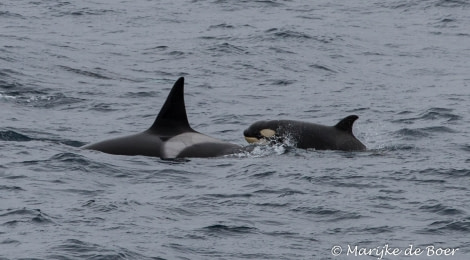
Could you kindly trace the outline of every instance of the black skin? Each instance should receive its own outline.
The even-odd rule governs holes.
[[[294,146],[302,149],[331,150],[354,151],[361,151],[366,150],[365,145],[360,142],[352,133],[352,128],[354,121],[359,117],[354,114],[343,119],[337,124],[334,126],[327,126],[306,122],[290,120],[282,120],[260,121],[256,122],[244,131],[244,137],[253,137],[261,140],[263,139],[272,142],[281,142],[288,138],[289,138],[294,142]],[[277,133],[273,136],[266,139],[260,132],[264,129],[271,129]]]
[[[185,105],[184,96],[184,78],[181,77],[176,81],[169,94],[156,119],[151,127],[143,132],[127,136],[115,138],[84,146],[83,148],[100,151],[105,153],[119,155],[136,155],[151,156],[163,158],[184,158],[195,157],[202,158],[222,156],[239,152],[243,148],[238,145],[221,141],[211,137],[206,136],[192,129],[188,121]],[[176,151],[171,152],[171,147],[167,147],[167,141],[179,136],[183,134],[198,137],[205,136],[204,141],[193,143],[188,143],[183,147],[177,142],[176,147]],[[169,146],[175,146],[171,142]]]

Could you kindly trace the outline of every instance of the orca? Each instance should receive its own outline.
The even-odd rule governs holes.
[[[132,135],[106,140],[85,146],[82,148],[100,151],[105,153],[117,155],[128,155],[132,156],[137,155],[159,157],[164,159],[185,158],[202,158],[215,157],[233,154],[238,152],[241,148],[241,146],[216,139],[193,130],[190,125],[187,116],[184,98],[184,78],[182,77],[176,81],[167,98],[156,119],[151,127],[145,131]]]
[[[354,151],[361,151],[366,150],[366,146],[359,141],[353,134],[352,130],[353,124],[359,117],[356,115],[350,115],[341,120],[335,126],[326,126],[307,122],[290,120],[280,120],[260,121],[256,122],[247,128],[244,132],[245,139],[250,143],[268,143],[283,142],[287,139],[291,140],[294,146],[298,148],[307,149],[312,148],[318,150],[331,150]]]

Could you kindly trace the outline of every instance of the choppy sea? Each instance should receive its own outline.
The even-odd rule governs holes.
[[[319,1],[263,1],[195,0],[191,1],[103,0],[66,1],[62,0],[1,0],[0,8],[0,259],[430,259],[469,259],[470,248],[470,2],[465,0]],[[79,149],[84,144],[143,131],[151,125],[175,80],[182,75],[186,80],[186,103],[190,124],[199,132],[244,146],[243,130],[255,121],[270,119],[292,119],[330,125],[350,114],[358,115],[353,132],[369,149],[365,152],[349,152],[302,150],[282,146],[262,147],[240,157],[167,161],[156,158],[115,156]]]

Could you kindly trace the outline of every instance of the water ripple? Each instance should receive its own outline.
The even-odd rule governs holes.
[[[67,239],[59,244],[48,249],[51,253],[48,257],[51,259],[62,259],[66,258],[81,259],[141,259],[146,260],[148,259],[157,260],[164,259],[157,257],[149,257],[126,249],[113,246],[103,245],[98,244],[84,241],[76,239]],[[56,255],[52,252],[58,252]]]
[[[222,236],[238,235],[254,233],[258,232],[257,228],[245,226],[229,226],[221,224],[216,224],[214,225],[208,226],[203,228],[202,231],[209,235]]]
[[[460,215],[466,213],[462,211],[457,209],[445,206],[441,204],[437,204],[433,205],[424,205],[418,208],[425,211],[439,214],[440,215]]]
[[[30,141],[33,139],[29,137],[20,133],[11,130],[7,130],[5,131],[0,131],[0,141],[15,141],[19,142]]]
[[[467,235],[470,231],[470,218],[462,218],[464,219],[454,220],[445,220],[435,221],[428,225],[428,227],[419,231],[418,232],[418,233],[423,234],[439,234],[441,235],[449,233],[451,234],[457,232],[467,233]]]
[[[0,219],[2,222],[5,221],[2,225],[12,227],[14,227],[18,225],[27,223],[32,224],[49,224],[54,223],[53,219],[39,209],[33,209],[23,208],[21,209],[14,209],[0,210]],[[4,213],[2,212],[7,211]]]
[[[415,117],[406,118],[395,120],[393,122],[410,124],[420,120],[443,120],[447,122],[450,122],[459,121],[463,118],[461,116],[454,113],[453,112],[454,109],[442,108],[431,108],[419,114]],[[404,111],[399,114],[404,114],[413,113],[409,111]]]
[[[219,44],[210,47],[206,50],[210,53],[212,53],[212,56],[216,57],[223,56],[228,54],[243,55],[248,55],[251,53],[245,48],[240,46],[236,46],[232,44],[226,42],[224,43]]]
[[[396,135],[408,140],[413,139],[428,137],[439,133],[456,133],[456,131],[448,127],[442,126],[432,126],[434,127],[415,128],[417,129],[405,128],[401,129],[395,132]]]
[[[318,217],[323,217],[327,218],[328,221],[337,222],[335,221],[357,219],[362,218],[362,215],[356,213],[333,209],[322,207],[324,206],[320,206],[316,207],[299,207],[291,210],[294,212],[309,215],[314,215]]]
[[[272,28],[264,32],[270,35],[275,39],[279,38],[284,39],[312,39],[312,36],[302,32],[297,32],[292,30],[288,30],[276,28]]]
[[[21,191],[25,191],[24,189],[18,186],[1,185],[0,185],[0,191],[16,191],[20,192]]]
[[[66,71],[74,73],[79,75],[93,78],[97,79],[101,79],[108,80],[112,79],[111,77],[104,75],[106,72],[106,71],[100,68],[95,68],[94,71],[85,70],[81,69],[74,68],[62,65],[59,65],[59,67]]]

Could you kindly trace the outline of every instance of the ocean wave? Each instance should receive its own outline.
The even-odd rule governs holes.
[[[103,69],[99,68],[95,68],[93,71],[81,69],[73,68],[68,66],[62,65],[57,66],[63,69],[63,70],[77,74],[81,76],[91,77],[92,78],[98,79],[109,80],[113,78],[111,76],[107,76],[104,74],[108,73]]]
[[[100,212],[105,213],[116,211],[119,209],[119,205],[115,205],[117,204],[114,202],[103,203],[103,202],[95,200],[89,200],[83,204],[82,207],[84,208],[88,208],[98,213]]]
[[[281,189],[263,189],[254,191],[255,194],[274,194],[279,195],[276,197],[283,197],[297,195],[301,195],[306,194],[304,191],[296,190],[288,188],[285,188]]]
[[[38,91],[25,89],[19,90],[16,85],[14,90],[0,93],[0,100],[5,100],[8,102],[13,102],[21,105],[30,106],[38,108],[44,108],[48,109],[62,107],[68,108],[69,105],[80,103],[84,101],[82,98],[70,97],[62,93],[49,94],[42,91]]]
[[[466,177],[470,177],[470,169],[466,169],[448,168],[428,168],[417,171],[416,172],[421,175],[423,174],[427,174],[441,176],[445,178],[453,178]]]
[[[281,41],[279,40],[288,41],[300,41],[300,42],[313,40],[322,44],[331,44],[332,42],[340,40],[340,36],[334,35],[311,35],[304,31],[298,31],[294,29],[282,28],[273,28],[266,30],[261,34],[252,35],[253,40],[258,39],[263,41],[267,40],[272,41]],[[292,53],[292,50],[286,51]]]
[[[247,8],[262,8],[260,9],[269,8],[275,8],[284,6],[284,3],[274,0],[240,0],[235,2],[228,0],[215,0],[213,3],[224,7],[226,11],[230,11],[243,10]]]
[[[325,71],[331,73],[336,73],[338,72],[333,69],[328,67],[329,66],[318,64],[313,64],[308,66],[311,68],[313,68],[318,70]]]
[[[465,212],[461,210],[446,206],[439,203],[438,204],[432,205],[424,205],[419,207],[420,210],[422,210],[433,213],[436,213],[440,215],[460,215],[465,214]]]
[[[433,120],[444,119],[447,121],[455,121],[460,120],[463,118],[461,116],[453,113],[454,109],[445,108],[437,107],[433,107],[424,112],[419,115],[416,119],[429,120]]]
[[[52,218],[43,212],[39,209],[19,208],[21,209],[12,209],[0,210],[0,222],[5,222],[1,225],[13,227],[23,224],[49,224],[54,223],[53,218]]]
[[[17,98],[18,103],[30,105],[40,108],[48,108],[67,107],[70,105],[83,102],[84,100],[80,98],[69,97],[62,93],[56,93],[51,95],[28,96],[30,97],[22,96]]]
[[[241,194],[206,194],[205,197],[213,198],[218,199],[223,199],[240,198],[249,198],[253,196],[253,194],[247,193],[243,193]]]
[[[274,39],[297,39],[295,40],[302,39],[306,39],[304,40],[312,39],[313,37],[305,33],[287,29],[272,28],[270,29],[265,31],[266,34],[270,36]]]
[[[457,8],[468,7],[470,6],[470,2],[466,0],[435,0],[434,3],[435,6],[440,7],[448,7]]]
[[[0,191],[25,191],[24,189],[18,186],[2,185],[0,185]]]
[[[18,13],[7,11],[0,11],[0,18],[7,18],[11,19],[12,18],[16,18],[25,19],[25,17]]]
[[[202,228],[202,229],[206,234],[211,235],[219,236],[236,235],[248,234],[258,232],[258,229],[254,228],[255,227],[243,226],[235,226],[219,224],[215,224]]]
[[[470,144],[465,144],[461,145],[461,148],[463,151],[470,152]]]
[[[209,26],[209,30],[214,29],[224,29],[222,30],[229,29],[234,29],[235,27],[236,26],[225,23],[220,23],[222,24],[218,24]]]
[[[444,8],[464,8],[470,6],[469,2],[465,0],[440,0],[418,1],[413,1],[398,0],[394,1],[386,1],[379,4],[386,8],[397,9],[401,9],[407,11],[421,10],[426,9],[443,7]]]
[[[108,9],[97,9],[85,8],[81,8],[79,9],[73,10],[65,12],[61,12],[57,15],[62,16],[66,16],[70,15],[74,16],[91,15],[101,15],[109,13],[118,13],[114,10]]]
[[[432,127],[426,127],[413,129],[411,128],[404,128],[394,132],[394,134],[406,140],[424,138],[432,136],[441,133],[454,133],[458,132],[448,127],[442,126],[434,126]]]
[[[33,140],[33,139],[27,136],[17,132],[11,130],[8,130],[4,131],[0,131],[0,141],[15,141],[19,142],[24,141],[29,141]]]
[[[104,244],[100,244],[91,242],[87,242],[82,240],[76,239],[64,239],[63,241],[55,242],[56,245],[54,245],[47,250],[49,253],[47,258],[50,259],[126,259],[159,260],[165,260],[164,258],[156,257],[149,257],[139,253],[130,250],[125,248]]]
[[[470,231],[470,218],[461,218],[463,219],[449,220],[441,220],[435,221],[428,225],[428,227],[418,231],[417,233],[426,234],[442,235],[447,234],[452,234],[456,232],[469,233]]]
[[[86,144],[80,141],[64,139],[56,139],[41,137],[36,137],[31,134],[30,136],[11,130],[0,130],[0,141],[13,142],[19,142],[40,141],[49,142],[67,145],[68,146],[76,147],[80,147]],[[37,133],[37,135],[41,135],[44,133]]]
[[[223,56],[228,54],[243,55],[249,55],[250,53],[247,48],[240,46],[236,46],[232,44],[226,42],[224,43],[217,44],[208,48],[207,49],[208,52],[212,54],[213,57]]]
[[[434,108],[430,108],[425,111],[418,114],[417,116],[404,118],[396,120],[392,122],[409,124],[422,120],[427,121],[442,120],[446,122],[451,122],[458,121],[462,119],[462,116],[452,113],[454,109],[447,108],[433,107]],[[404,111],[399,114],[404,115],[409,114],[414,112],[408,111]]]
[[[22,73],[12,69],[0,69],[0,88],[8,90],[20,88],[24,86],[23,84],[19,82],[18,78],[25,77]]]
[[[1,99],[9,101],[10,100],[16,100],[16,96],[4,94],[2,93],[0,93],[0,101]]]
[[[118,175],[122,172],[117,168],[104,162],[98,162],[88,158],[82,155],[75,153],[66,152],[57,154],[48,159],[43,161],[39,161],[38,164],[45,166],[49,165],[50,169],[63,170],[64,165],[67,165],[67,169],[70,171],[74,171],[87,172],[94,173],[98,171],[105,174],[107,173],[113,176]]]
[[[362,226],[350,227],[342,228],[340,227],[332,229],[328,231],[331,234],[347,234],[351,235],[354,234],[359,235],[357,234],[373,235],[396,232],[394,231],[401,229],[401,227],[391,226],[387,225],[377,226],[366,225],[368,226]]]
[[[322,206],[317,206],[319,207],[300,207],[290,210],[296,213],[299,213],[309,215],[315,215],[315,216],[320,218],[324,217],[329,221],[335,221],[346,220],[359,219],[363,217],[361,214],[328,208],[326,208]]]

